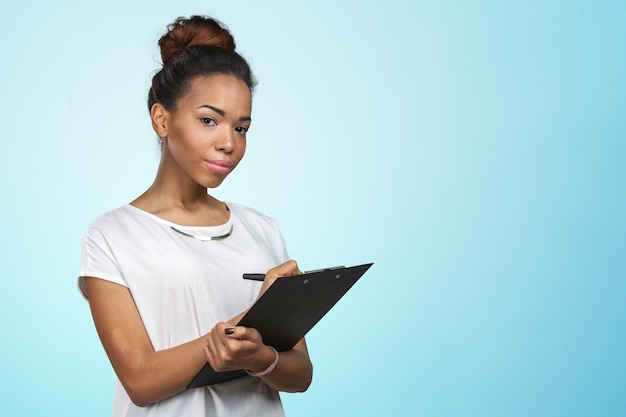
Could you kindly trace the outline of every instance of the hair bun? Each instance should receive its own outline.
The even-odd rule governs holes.
[[[188,48],[195,45],[206,45],[235,50],[235,44],[234,39],[226,27],[218,21],[212,18],[204,16],[193,16],[189,18],[179,17],[176,21],[168,26],[168,32],[162,36],[158,43],[160,47],[163,65],[167,66],[174,56]]]

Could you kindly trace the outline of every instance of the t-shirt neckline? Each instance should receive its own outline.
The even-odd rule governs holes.
[[[126,210],[139,214],[165,226],[183,231],[187,233],[198,234],[210,237],[211,236],[220,236],[229,234],[233,226],[233,220],[234,214],[230,206],[226,203],[224,203],[227,207],[229,211],[229,219],[224,223],[220,225],[210,226],[197,226],[181,225],[162,218],[149,212],[139,208],[131,204],[127,204],[123,206]]]

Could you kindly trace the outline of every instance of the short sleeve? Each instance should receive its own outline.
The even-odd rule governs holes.
[[[82,295],[87,298],[85,283],[85,277],[91,277],[98,278],[113,282],[120,285],[128,286],[120,270],[110,239],[101,229],[93,224],[87,231],[83,239],[82,251],[78,281],[78,286]]]
[[[274,224],[274,228],[275,226],[277,236],[275,240],[275,245],[276,251],[282,259],[283,263],[289,260],[290,259],[282,233],[280,231],[278,226],[275,221]]]

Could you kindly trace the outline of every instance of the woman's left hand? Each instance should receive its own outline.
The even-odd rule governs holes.
[[[263,343],[261,336],[256,329],[239,326],[233,326],[227,323],[217,323],[207,337],[207,346],[203,349],[209,363],[214,370],[219,372],[232,370],[245,369],[254,372],[262,371],[268,368],[274,362],[275,356],[274,351]]]

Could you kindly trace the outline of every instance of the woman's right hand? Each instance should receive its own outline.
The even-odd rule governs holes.
[[[286,276],[291,276],[300,274],[301,272],[298,267],[297,262],[293,260],[290,260],[267,271],[267,272],[258,296],[257,299],[261,297],[262,295],[276,280]]]
[[[297,275],[301,273],[298,267],[297,262],[293,260],[290,260],[269,270],[268,269],[256,299],[245,311],[232,318],[228,321],[229,325],[236,326],[254,304],[276,280],[281,278],[281,277]]]

